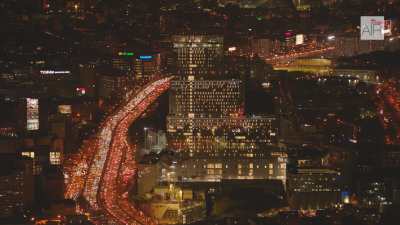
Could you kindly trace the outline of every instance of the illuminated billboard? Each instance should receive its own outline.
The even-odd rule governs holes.
[[[45,75],[49,75],[64,74],[71,74],[71,71],[63,71],[47,70],[40,70],[40,74]]]
[[[27,129],[28,131],[39,130],[39,100],[34,98],[27,98]]]
[[[118,55],[121,56],[134,56],[134,53],[132,52],[118,52]]]

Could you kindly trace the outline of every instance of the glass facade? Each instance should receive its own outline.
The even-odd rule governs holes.
[[[192,181],[200,180],[213,181],[218,181],[222,179],[279,179],[285,182],[286,176],[286,164],[287,154],[281,152],[277,146],[279,130],[279,120],[273,116],[259,116],[245,117],[244,112],[244,89],[243,81],[239,79],[227,79],[223,80],[217,76],[217,66],[223,54],[223,37],[208,35],[179,35],[172,38],[173,47],[177,57],[177,67],[180,78],[172,82],[170,90],[169,109],[169,115],[167,119],[167,138],[169,148],[178,153],[178,162],[169,170],[165,170],[163,176],[166,180],[174,179]],[[277,156],[273,152],[282,153]],[[246,77],[242,74],[236,77]]]
[[[223,38],[219,36],[209,35],[176,35],[172,37],[173,47],[175,52],[177,56],[177,67],[179,75],[188,76],[194,76],[198,77],[207,76],[212,76],[217,74],[217,69],[218,59],[222,58],[223,52]]]
[[[264,157],[264,152],[261,147],[276,144],[278,141],[277,137],[278,129],[278,120],[274,117],[235,118],[183,118],[171,116],[167,118],[167,126],[168,138],[170,147],[179,151],[187,157],[216,157],[239,158],[260,158]]]
[[[242,88],[242,82],[239,80],[194,80],[191,79],[187,80],[172,81],[170,95],[170,115],[189,117],[199,117],[203,118],[212,117],[237,117],[243,115],[244,99]]]
[[[286,177],[286,172],[287,154],[280,151],[275,145],[278,141],[277,137],[278,129],[278,120],[274,117],[236,118],[193,118],[167,117],[167,127],[169,147],[179,152],[180,160],[173,174],[177,174],[178,177],[172,179],[181,179],[189,181],[203,180],[210,181],[218,181],[222,179],[278,179],[285,183]],[[169,177],[166,173],[165,178]]]

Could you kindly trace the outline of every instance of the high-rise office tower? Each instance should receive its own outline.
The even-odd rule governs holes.
[[[273,144],[277,142],[278,123],[278,119],[272,116],[268,117],[246,117],[204,118],[186,118],[169,116],[167,120],[167,130],[169,135],[170,147],[179,150],[182,156],[187,158],[194,157],[202,157],[206,158],[213,157],[226,157],[232,159],[265,157],[268,153],[264,147]]]
[[[313,210],[328,208],[336,204],[340,203],[341,186],[340,183],[340,173],[334,170],[323,168],[303,168],[299,169],[293,173],[288,174],[288,190],[292,204],[292,207],[299,209],[315,209]]]
[[[237,117],[243,115],[243,100],[244,98],[242,88],[242,81],[233,79],[231,80],[195,80],[192,76],[187,80],[180,80],[172,82],[170,98],[170,115],[193,118],[226,117]]]
[[[223,41],[222,37],[206,35],[198,36],[194,35],[182,36],[173,36],[173,47],[177,55],[177,67],[181,78],[172,82],[170,94],[169,116],[167,118],[167,133],[169,147],[179,153],[178,163],[175,168],[176,177],[185,181],[217,181],[221,179],[263,179],[268,178],[286,180],[285,167],[279,164],[286,164],[286,155],[273,146],[278,140],[278,119],[272,116],[248,117],[244,116],[244,86],[242,80],[236,79],[222,79],[217,72],[222,61]]]
[[[223,54],[223,38],[219,36],[213,35],[176,35],[172,37],[173,47],[177,57],[177,71],[179,75],[187,77],[188,76],[194,76],[195,78],[202,77],[211,78],[215,78],[217,74],[217,65]]]

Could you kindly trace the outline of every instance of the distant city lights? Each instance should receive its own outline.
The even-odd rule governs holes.
[[[86,94],[86,88],[82,87],[78,87],[77,86],[76,91],[79,96],[82,96]]]

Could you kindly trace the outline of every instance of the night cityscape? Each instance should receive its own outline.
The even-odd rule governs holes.
[[[0,0],[0,224],[11,225],[340,225],[400,225],[400,0],[75,0]]]

